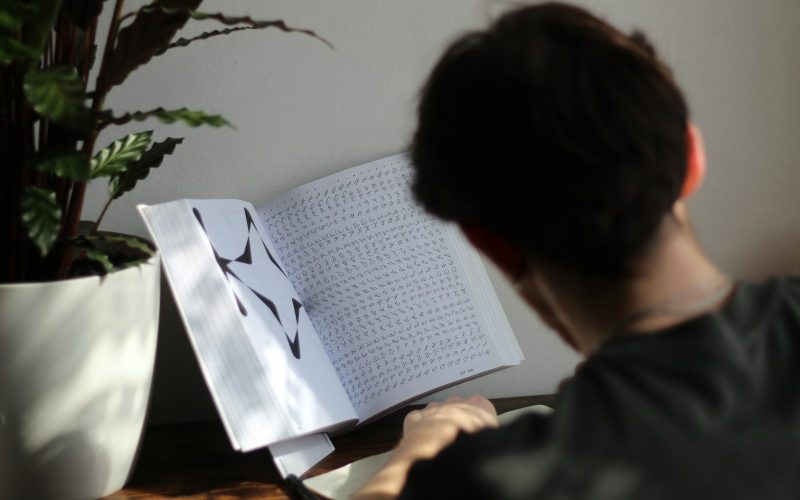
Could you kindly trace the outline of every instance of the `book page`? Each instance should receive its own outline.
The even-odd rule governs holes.
[[[281,475],[284,479],[291,474],[299,476],[306,472],[335,450],[334,446],[327,434],[321,432],[278,443],[269,447],[273,462]]]
[[[236,200],[181,200],[176,202],[140,208],[151,233],[161,251],[165,269],[205,378],[233,441],[244,451],[353,421],[356,416],[302,304],[277,259],[274,249],[250,204]]]
[[[411,199],[409,188],[411,170],[406,156],[400,155],[350,169],[297,188],[258,209],[309,315],[360,419],[368,418],[402,402],[441,387],[519,361],[522,355],[508,356],[516,343],[506,321],[487,321],[480,310],[487,309],[475,294],[494,294],[485,275],[472,284],[458,253],[454,249],[454,230],[424,213]],[[495,316],[505,318],[498,306]],[[477,285],[489,290],[473,290]]]

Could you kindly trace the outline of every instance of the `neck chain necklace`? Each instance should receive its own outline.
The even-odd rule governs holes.
[[[718,304],[722,299],[728,296],[735,286],[734,280],[727,276],[723,276],[722,281],[711,286],[705,284],[692,287],[661,301],[642,308],[623,318],[613,330],[612,336],[626,331],[643,320],[663,316],[673,317],[677,316],[688,317],[707,311]]]

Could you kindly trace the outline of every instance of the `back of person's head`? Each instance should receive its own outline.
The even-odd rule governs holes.
[[[648,244],[679,195],[686,172],[687,106],[669,71],[641,34],[626,36],[584,10],[562,4],[551,3],[520,8],[504,15],[486,30],[465,35],[450,46],[434,70],[422,92],[418,126],[412,146],[412,158],[417,170],[413,190],[427,210],[441,217],[491,230],[548,264],[592,279],[615,280],[629,276],[631,262]]]

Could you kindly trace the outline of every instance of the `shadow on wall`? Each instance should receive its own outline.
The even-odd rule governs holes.
[[[161,310],[159,324],[159,332],[153,384],[147,425],[215,420],[220,420],[203,377],[166,279],[162,277]]]

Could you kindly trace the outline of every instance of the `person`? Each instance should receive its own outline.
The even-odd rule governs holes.
[[[415,196],[430,213],[458,223],[469,240],[501,269],[549,327],[586,358],[572,379],[560,389],[552,416],[529,415],[499,429],[491,402],[481,397],[454,398],[408,414],[403,436],[388,462],[360,491],[356,498],[422,498],[673,499],[800,498],[800,280],[790,275],[758,283],[733,280],[704,254],[690,224],[686,201],[701,185],[705,169],[704,143],[672,74],[642,33],[626,35],[579,7],[556,3],[519,7],[503,15],[487,29],[462,36],[447,49],[422,90],[412,151]]]

